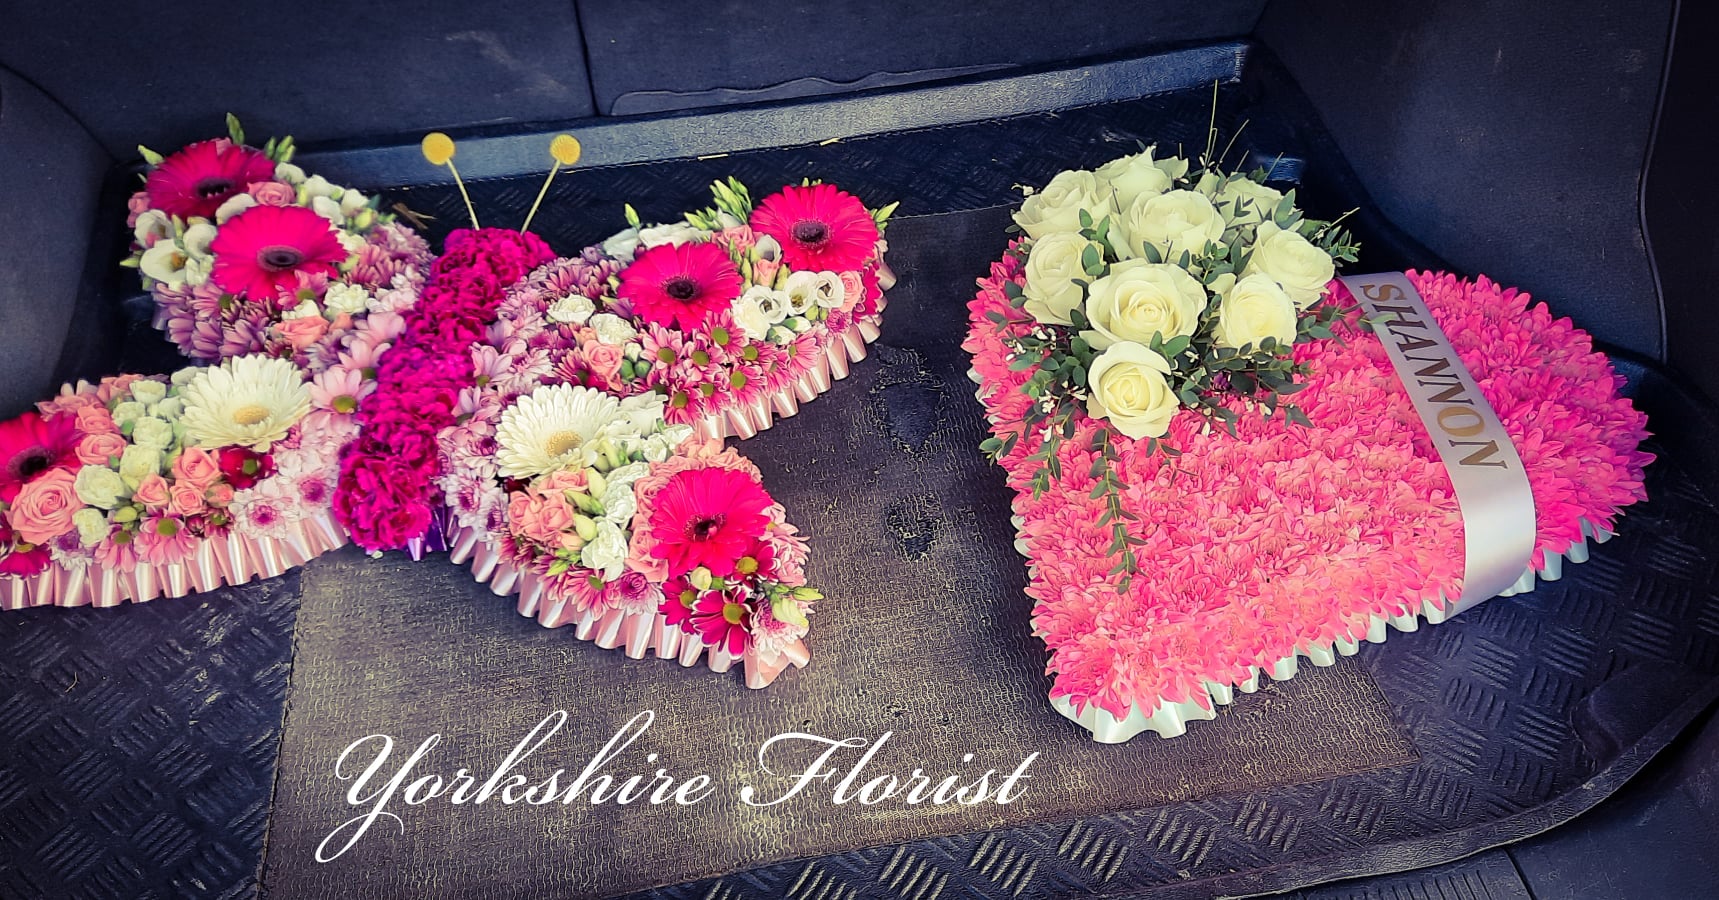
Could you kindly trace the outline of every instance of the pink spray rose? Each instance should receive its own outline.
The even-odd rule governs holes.
[[[223,483],[218,483],[206,489],[205,496],[209,505],[217,507],[226,507],[232,502],[234,494],[233,486]]]
[[[89,433],[78,443],[77,454],[80,461],[86,465],[108,465],[111,458],[122,454],[129,443],[119,433]]]
[[[55,469],[26,484],[17,496],[8,513],[11,525],[21,539],[29,543],[39,545],[47,543],[73,528],[73,515],[84,506],[75,493],[75,474],[65,469]]]
[[[173,515],[188,518],[205,512],[204,489],[188,483],[178,483],[171,486],[169,509]]]
[[[151,510],[157,510],[167,505],[170,501],[169,486],[165,479],[157,474],[151,474],[142,479],[133,495],[133,500],[143,504]]]
[[[119,429],[112,419],[112,415],[104,405],[97,404],[82,407],[77,410],[77,429],[85,435],[104,434],[117,434]]]
[[[294,205],[296,201],[296,190],[290,185],[280,182],[271,181],[254,183],[249,186],[249,192],[260,205],[282,207]]]
[[[204,448],[196,447],[185,448],[174,463],[172,469],[176,481],[194,486],[200,490],[205,490],[219,479],[221,474],[219,464],[214,455]]]
[[[285,340],[297,351],[301,351],[320,340],[328,331],[330,323],[319,315],[311,315],[284,321],[275,326],[281,338]]]

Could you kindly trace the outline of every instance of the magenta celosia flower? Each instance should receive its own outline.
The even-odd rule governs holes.
[[[679,246],[664,244],[642,252],[621,274],[617,293],[621,299],[631,304],[634,314],[644,322],[689,331],[698,330],[711,313],[727,308],[743,289],[743,280],[728,253],[714,243],[686,243]]]
[[[170,215],[186,219],[196,216],[212,219],[221,205],[236,194],[243,193],[251,182],[264,182],[273,178],[275,164],[263,153],[222,138],[194,143],[166,158],[148,174],[145,188],[150,205]]]
[[[805,186],[790,186],[762,201],[752,214],[750,225],[755,232],[769,235],[781,244],[785,262],[795,270],[840,272],[860,269],[873,255],[880,231],[860,200],[829,184]]]

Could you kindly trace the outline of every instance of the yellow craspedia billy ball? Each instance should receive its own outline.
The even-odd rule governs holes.
[[[577,162],[581,155],[582,150],[580,142],[570,134],[560,134],[553,139],[550,146],[550,154],[559,163],[566,166],[572,166]]]
[[[421,149],[424,156],[431,164],[439,166],[447,164],[455,156],[455,143],[446,133],[432,132],[424,136],[421,145]]]

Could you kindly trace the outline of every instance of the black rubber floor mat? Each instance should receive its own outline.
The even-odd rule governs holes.
[[[1629,372],[1660,441],[1648,484],[1652,500],[1625,518],[1621,535],[1558,583],[1361,652],[1354,663],[1370,672],[1422,759],[1416,764],[1341,778],[1138,810],[881,847],[769,866],[636,896],[717,900],[746,898],[1188,896],[1280,891],[1332,879],[1436,864],[1555,826],[1592,805],[1628,777],[1719,693],[1719,598],[1712,589],[1712,560],[1719,557],[1719,513],[1710,502],[1719,432],[1710,409],[1662,372],[1634,367]],[[110,679],[104,692],[62,691],[71,682],[151,647],[198,647],[199,626],[176,611],[250,602],[246,591],[119,611],[46,610],[0,616],[0,671],[18,685],[0,703],[0,896],[126,896],[250,893],[263,850],[258,813],[203,812],[228,797],[262,810],[278,731],[252,738],[244,757],[188,779],[182,760],[215,747],[189,719],[199,693],[198,669],[231,674],[212,658],[238,658],[225,642],[269,642],[284,659],[294,603],[282,587],[262,590],[277,613],[162,668]],[[903,199],[903,215],[973,210],[1009,203],[1013,183],[1042,183],[1061,167],[1099,163],[1143,141],[1202,148],[1210,86],[1054,113],[703,160],[573,171],[551,193],[563,201],[538,216],[543,230],[563,252],[615,230],[623,200],[658,218],[699,203],[703,182],[735,172],[761,191],[815,173],[876,202]],[[1242,143],[1258,158],[1283,154],[1309,187],[1304,199],[1319,213],[1362,206],[1355,220],[1369,269],[1437,262],[1375,217],[1303,100],[1269,63],[1251,63],[1242,81],[1222,89],[1219,127],[1251,122]],[[98,791],[75,791],[82,769],[57,764],[72,732],[108,741],[122,816],[105,812]],[[474,184],[474,198],[491,223],[522,215],[540,181],[533,177]],[[270,677],[222,681],[225,702],[277,715],[284,678],[278,661]],[[413,206],[436,214],[438,231],[460,224],[464,209],[451,187],[425,187],[401,193]],[[151,702],[171,711],[150,719],[159,742],[128,741],[120,710],[149,710]],[[867,404],[906,407],[923,401],[908,378],[869,397]],[[909,505],[900,517],[904,554],[928,539]],[[938,273],[959,302],[982,270]],[[78,662],[56,670],[56,646],[77,647]],[[859,368],[882,380],[889,360],[881,353]],[[110,299],[121,296],[124,272],[108,278]],[[567,653],[603,654],[587,645],[569,645]],[[119,232],[117,205],[103,228]],[[683,127],[673,120],[639,127]]]
[[[1140,808],[1352,775],[1417,761],[1382,694],[1354,660],[1261,690],[1179,739],[1102,746],[1050,709],[1042,643],[1031,632],[1022,565],[1008,521],[1010,495],[994,468],[973,450],[987,431],[965,375],[967,358],[951,340],[966,318],[961,275],[1000,253],[1006,212],[991,211],[905,219],[892,226],[899,282],[872,359],[798,415],[740,445],[814,547],[806,575],[827,592],[813,623],[813,663],[758,692],[745,689],[736,670],[722,675],[657,659],[632,660],[538,626],[446,562],[376,564],[351,553],[313,564],[305,572],[298,641],[264,885],[288,897],[353,886],[375,896],[545,891],[561,896],[600,896],[729,871],[762,862],[862,849],[914,839]],[[516,769],[534,785],[562,766],[570,777],[634,716],[651,709],[655,723],[603,772],[710,774],[716,793],[686,809],[611,804],[458,810],[435,800],[417,812],[389,803],[407,822],[404,836],[379,828],[336,862],[317,863],[315,850],[337,826],[375,804],[350,805],[334,764],[351,741],[379,732],[397,739],[387,772],[432,731],[448,744],[406,780],[463,767],[485,774],[548,713],[572,712],[567,729]],[[863,755],[858,747],[831,758],[837,776],[778,805],[755,809],[740,800],[750,785],[761,803],[783,797],[821,747],[801,738],[760,760],[766,740],[794,732],[873,742],[891,732],[854,784],[919,769],[968,784],[989,768],[1004,776],[1037,753],[1010,804],[837,803],[833,786]],[[367,743],[347,763],[349,777],[379,751]],[[461,852],[472,845],[494,848],[479,858]]]

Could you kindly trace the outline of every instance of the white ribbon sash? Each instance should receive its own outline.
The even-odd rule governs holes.
[[[1502,424],[1409,279],[1400,272],[1341,277],[1372,324],[1450,474],[1463,520],[1465,539],[1465,574],[1460,598],[1448,608],[1453,616],[1511,587],[1528,566],[1536,544],[1535,505],[1523,464]]]

